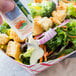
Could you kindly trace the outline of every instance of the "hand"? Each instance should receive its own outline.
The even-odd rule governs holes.
[[[5,13],[14,9],[14,1],[12,0],[0,0],[0,13],[4,14]],[[0,25],[1,25],[3,21],[1,15],[0,18]]]

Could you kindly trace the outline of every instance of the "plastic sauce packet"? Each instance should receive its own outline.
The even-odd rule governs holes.
[[[6,13],[5,14],[3,17],[5,21],[9,24],[12,29],[15,30],[15,31],[22,40],[29,36],[31,33],[32,35],[32,30],[33,26],[32,19],[29,12],[28,11],[22,4],[19,0],[14,0],[17,5],[16,6],[14,9],[14,10],[11,11]]]

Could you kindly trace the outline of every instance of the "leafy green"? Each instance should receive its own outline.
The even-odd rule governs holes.
[[[70,16],[76,17],[76,8],[75,8],[73,3],[69,3],[68,6],[68,8],[67,15]]]
[[[27,50],[27,52],[21,54],[19,58],[20,58],[20,62],[21,61],[25,64],[29,65],[30,63],[30,58],[31,54],[34,50],[34,48],[30,48],[32,49]]]
[[[10,28],[10,27],[4,20],[2,25],[7,27]]]
[[[53,38],[44,44],[47,46],[48,46],[48,48],[54,52],[51,56],[57,55],[56,56],[58,57],[64,54],[65,55],[69,54],[70,53],[75,50],[76,50],[76,38],[69,37],[72,36],[76,36],[76,19],[71,19],[69,23],[65,25],[68,27],[66,29],[60,28],[58,28],[56,29],[57,35]],[[61,52],[61,49],[63,50]],[[67,46],[65,47],[63,46]],[[64,47],[64,49],[62,49],[63,48]],[[60,48],[60,49],[59,50],[59,48]],[[57,50],[58,50],[58,51],[57,52]]]
[[[76,20],[74,19],[72,19],[67,25],[67,31],[68,35],[75,36],[76,36]]]
[[[31,11],[31,14],[34,19],[35,16],[39,16],[46,17],[44,16],[50,17],[52,12],[52,11],[56,9],[56,5],[53,1],[47,2],[49,1],[44,1],[41,3],[31,3],[30,2],[29,7]]]
[[[21,56],[20,61],[24,63],[25,64],[30,65],[30,57],[24,58],[24,56]]]
[[[76,38],[74,38],[73,37],[72,42],[76,48]]]
[[[23,57],[24,55],[24,58],[30,57],[32,52],[34,51],[34,48],[30,48],[32,49],[26,50],[28,51],[20,55],[20,59],[22,55]]]
[[[58,58],[59,57],[64,54],[65,55],[69,54],[69,53],[73,52],[73,49],[71,47],[70,49],[66,49],[62,51],[58,54]]]
[[[4,21],[2,25],[0,27],[0,32],[2,33],[6,33],[9,28],[10,28],[8,24]]]
[[[65,32],[59,28],[57,28],[56,32],[58,33],[54,38],[45,43],[49,48],[50,49],[53,51],[58,47],[61,46],[66,45],[67,37],[66,32]]]
[[[70,23],[67,24],[67,34],[70,36],[76,36],[76,19],[71,19]],[[76,38],[70,38],[70,39],[74,46],[73,47],[76,51],[75,47],[76,49]]]

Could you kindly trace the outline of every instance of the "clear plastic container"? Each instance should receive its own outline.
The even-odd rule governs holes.
[[[18,0],[14,0],[16,4],[15,8],[13,8],[15,9],[9,12],[5,13],[5,15],[3,15],[4,20],[8,23],[13,30],[15,30],[15,31],[22,40],[29,36],[31,34],[32,34],[33,23],[32,20],[31,16],[29,12],[26,7],[23,7],[25,6],[21,3],[22,2]]]

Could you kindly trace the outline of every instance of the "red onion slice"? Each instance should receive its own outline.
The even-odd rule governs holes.
[[[39,44],[43,44],[50,40],[52,38],[57,34],[53,29],[48,29],[50,30],[46,32],[43,38],[42,38],[38,40],[37,40]]]
[[[46,32],[42,34],[39,36],[38,37],[44,36],[44,37],[38,40],[37,40],[39,44],[43,44],[50,40],[51,39],[57,34],[56,31],[53,31],[57,29],[57,27],[53,28],[55,29],[51,29],[51,28]],[[70,22],[70,20],[68,19],[66,20],[60,25],[58,27],[64,26],[66,24]]]
[[[70,22],[70,19],[68,19],[63,22],[63,23],[56,27],[54,29],[55,31],[57,28],[58,27],[60,27],[65,25]]]

